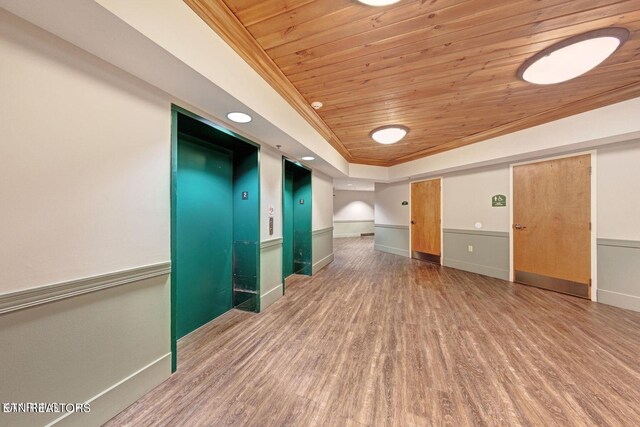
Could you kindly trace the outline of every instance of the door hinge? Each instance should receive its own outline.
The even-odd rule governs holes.
[[[592,222],[589,222],[589,231],[592,231]]]
[[[593,167],[589,166],[589,174],[591,177],[592,173],[592,168]]]
[[[592,280],[590,277],[589,282],[589,287],[592,287]]]

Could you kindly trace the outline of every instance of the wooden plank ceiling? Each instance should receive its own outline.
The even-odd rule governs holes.
[[[640,0],[623,1],[607,0],[403,0],[391,6],[378,8],[366,6],[353,0],[186,0],[187,4],[217,32],[351,162],[386,166],[405,162],[635,97],[640,95]],[[631,30],[631,38],[614,55],[594,70],[572,81],[550,86],[536,86],[516,78],[516,70],[528,57],[560,40],[591,30],[610,26],[621,26]],[[400,124],[410,128],[410,134],[398,144],[383,146],[370,140],[371,129],[388,124]],[[317,111],[311,110],[309,103],[320,100],[325,106]]]

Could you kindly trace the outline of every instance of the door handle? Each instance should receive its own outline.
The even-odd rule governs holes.
[[[514,224],[514,229],[520,230],[525,229],[526,229],[526,226],[522,226],[524,225],[517,223],[519,224]]]
[[[411,224],[414,225],[417,223],[413,220],[411,220]]]

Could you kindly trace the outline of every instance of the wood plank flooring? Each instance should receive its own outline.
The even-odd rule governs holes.
[[[179,342],[179,372],[110,421],[107,426],[418,426],[439,425],[640,426],[640,314],[567,296],[374,251],[371,238],[335,240],[335,261],[312,278],[296,278],[284,297],[259,315],[232,310]]]

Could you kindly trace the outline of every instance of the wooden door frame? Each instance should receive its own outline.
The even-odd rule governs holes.
[[[514,187],[513,173],[514,167],[579,156],[584,155],[590,155],[591,163],[590,185],[591,189],[590,211],[591,223],[591,243],[590,247],[591,275],[591,301],[597,302],[597,198],[597,150],[588,150],[567,154],[542,158],[510,164],[509,207],[509,217],[510,221],[509,230],[509,243],[510,249],[509,258],[509,280],[514,283],[514,233],[513,229],[514,211],[514,205],[513,201]]]
[[[410,194],[409,195],[409,201],[412,201],[412,185],[416,183],[437,180],[439,180],[440,184],[440,254],[440,265],[443,265],[444,255],[444,247],[443,224],[444,217],[443,212],[443,201],[444,197],[443,190],[443,176],[437,176],[433,177],[416,180],[410,180],[409,183]],[[409,237],[408,250],[409,258],[412,259],[412,233],[411,220],[412,210],[413,206],[411,205],[408,213],[409,217]]]

